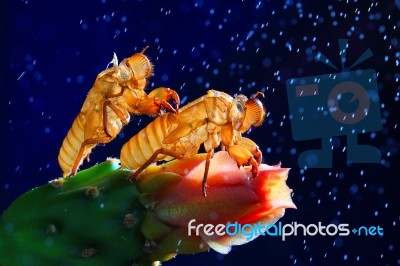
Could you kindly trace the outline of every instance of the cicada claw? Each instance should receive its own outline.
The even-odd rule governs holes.
[[[172,112],[175,113],[178,111],[180,103],[180,98],[176,91],[173,90],[169,88],[164,87],[160,87],[153,90],[148,94],[149,98],[154,98],[159,99],[167,103],[168,103],[170,107],[163,107]],[[170,105],[171,99],[174,103],[174,108],[172,108],[171,103]]]
[[[126,181],[132,182],[130,183],[135,182],[133,181],[137,178],[134,177],[134,173],[136,173],[132,171],[126,178],[125,177]]]

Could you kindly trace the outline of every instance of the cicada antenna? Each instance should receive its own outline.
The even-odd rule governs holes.
[[[262,96],[262,98],[265,98],[265,96],[263,92],[258,91],[257,93],[252,96],[251,95],[251,99],[254,99],[258,97],[258,96]]]
[[[141,52],[142,55],[149,47],[150,46],[148,46],[147,46],[143,48]]]

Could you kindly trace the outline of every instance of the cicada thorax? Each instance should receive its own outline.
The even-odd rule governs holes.
[[[124,96],[120,99],[121,103],[120,104],[125,106],[126,109],[129,113],[134,114],[142,114],[141,110],[137,109],[140,102],[148,98],[146,93],[142,90],[137,90],[130,87],[126,89],[125,88],[123,95]]]
[[[192,157],[197,154],[199,150],[201,145],[205,143],[208,139],[210,135],[207,129],[208,128],[208,124],[204,124],[196,129],[186,136],[183,137],[176,141],[173,148],[182,155],[183,158],[188,158]]]

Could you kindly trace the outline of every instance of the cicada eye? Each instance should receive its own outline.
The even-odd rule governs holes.
[[[126,66],[125,60],[121,62],[121,63],[118,67],[118,77],[120,80],[121,81],[127,81],[131,79],[132,75],[131,71],[127,65]]]
[[[244,109],[243,102],[237,102],[236,105],[236,109],[239,111],[237,112],[243,113]]]
[[[230,112],[230,119],[235,130],[238,130],[242,125],[244,119],[246,106],[247,97],[243,95],[239,95],[234,98]]]
[[[233,99],[232,106],[230,112],[230,116],[232,120],[242,120],[244,111],[245,109],[245,104],[248,98],[243,95],[238,95]]]

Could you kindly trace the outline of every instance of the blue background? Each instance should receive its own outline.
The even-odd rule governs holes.
[[[229,255],[223,256],[213,251],[197,255],[179,256],[164,265],[253,265],[257,262],[261,265],[400,265],[399,151],[399,33],[400,1],[252,1],[248,0],[218,1],[42,1],[3,1],[1,8],[1,60],[0,79],[2,126],[2,170],[0,178],[0,211],[5,210],[13,200],[23,193],[61,175],[57,157],[61,143],[78,112],[98,73],[106,67],[115,51],[120,60],[148,45],[147,54],[155,66],[155,75],[150,79],[149,89],[159,86],[168,86],[178,91],[184,104],[202,95],[209,89],[218,89],[232,94],[240,92],[249,95],[261,90],[267,95],[263,101],[268,112],[265,124],[249,133],[249,137],[258,143],[264,155],[264,162],[270,164],[282,163],[283,167],[292,167],[287,184],[294,190],[293,198],[298,210],[291,210],[280,220],[284,223],[349,223],[351,227],[379,225],[385,229],[384,237],[362,237],[351,235],[347,237],[290,237],[284,242],[274,237],[262,237],[244,246],[235,247]],[[334,137],[334,160],[332,169],[299,169],[297,165],[298,153],[319,146],[318,140],[296,142],[292,139],[285,82],[290,78],[327,74],[336,71],[313,59],[319,50],[340,67],[337,39],[349,38],[348,67],[369,47],[375,56],[359,65],[363,69],[375,69],[377,73],[383,128],[380,132],[360,136],[359,142],[379,147],[382,153],[381,164],[346,164],[345,137]],[[135,118],[112,143],[95,149],[87,167],[110,156],[119,156],[119,150],[126,141],[151,120],[141,115]]]

